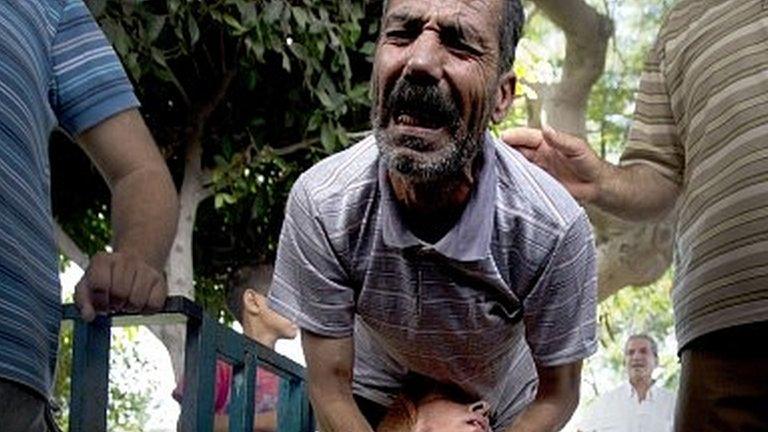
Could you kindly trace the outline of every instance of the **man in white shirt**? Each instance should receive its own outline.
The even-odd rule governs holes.
[[[652,378],[652,373],[658,365],[658,354],[656,342],[646,334],[631,335],[625,346],[625,363],[630,381],[603,395],[593,402],[577,429],[580,432],[671,432],[673,423],[675,403],[675,395],[668,390],[657,385]]]

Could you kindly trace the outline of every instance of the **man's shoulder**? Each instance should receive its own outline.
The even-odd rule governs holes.
[[[369,136],[351,147],[328,157],[317,163],[299,177],[295,187],[301,188],[309,199],[317,206],[334,206],[369,193],[376,188],[378,169],[378,149],[373,136]]]
[[[494,140],[496,156],[495,160],[498,177],[498,189],[497,205],[502,207],[509,214],[523,217],[533,223],[544,224],[555,230],[564,231],[568,229],[574,221],[584,214],[584,210],[560,183],[543,170],[530,162],[518,152],[498,140]]]
[[[661,398],[667,400],[673,400],[677,398],[675,392],[655,383],[652,391],[656,394]]]

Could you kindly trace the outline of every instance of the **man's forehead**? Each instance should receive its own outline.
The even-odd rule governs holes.
[[[385,24],[388,19],[420,18],[426,20],[435,17],[439,19],[453,21],[472,21],[492,18],[501,19],[498,9],[502,0],[389,0],[385,16]]]
[[[646,348],[650,349],[651,345],[650,341],[644,338],[634,338],[627,341],[625,351],[629,351],[631,348],[636,350],[642,348]]]

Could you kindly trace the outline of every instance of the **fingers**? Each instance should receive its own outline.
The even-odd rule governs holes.
[[[161,310],[167,295],[167,286],[162,274],[142,260],[130,255],[118,253],[100,253],[93,257],[90,265],[81,281],[76,285],[75,301],[81,313],[82,318],[87,321],[92,321],[97,314],[106,314],[110,312],[151,313]]]
[[[535,150],[540,146],[543,141],[542,132],[536,129],[526,128],[514,128],[502,132],[501,137],[502,141],[514,148],[522,152],[526,151],[526,149]]]
[[[587,144],[582,140],[571,135],[555,131],[552,127],[545,125],[542,128],[542,135],[547,144],[553,148],[559,151],[566,157],[575,157],[583,155],[589,148]]]
[[[109,306],[109,293],[112,282],[112,271],[111,267],[112,263],[108,255],[104,253],[98,253],[92,257],[90,264],[83,277],[76,286],[75,291],[75,301],[81,312],[82,318],[87,321],[92,321],[98,313],[106,313]]]

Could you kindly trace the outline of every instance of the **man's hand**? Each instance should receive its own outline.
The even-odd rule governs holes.
[[[555,178],[579,201],[593,205],[618,217],[632,221],[654,220],[664,216],[674,205],[680,192],[680,185],[672,181],[650,166],[639,164],[618,167],[600,159],[583,140],[554,130],[545,126],[543,131],[525,128],[513,129],[504,132],[501,137],[504,142],[522,153],[526,158],[542,168]]]
[[[154,313],[162,308],[167,294],[167,287],[164,276],[157,270],[140,259],[130,255],[121,253],[109,253],[101,252],[92,257],[90,264],[83,277],[75,287],[75,302],[80,310],[83,319],[90,322],[95,318],[96,314],[105,314],[111,312]]]
[[[503,141],[520,152],[529,160],[545,170],[561,182],[572,195],[579,201],[592,202],[597,198],[601,178],[608,167],[606,163],[599,159],[586,142],[578,138],[562,133],[557,132],[546,125],[542,130],[523,128],[507,130],[501,135]]]

